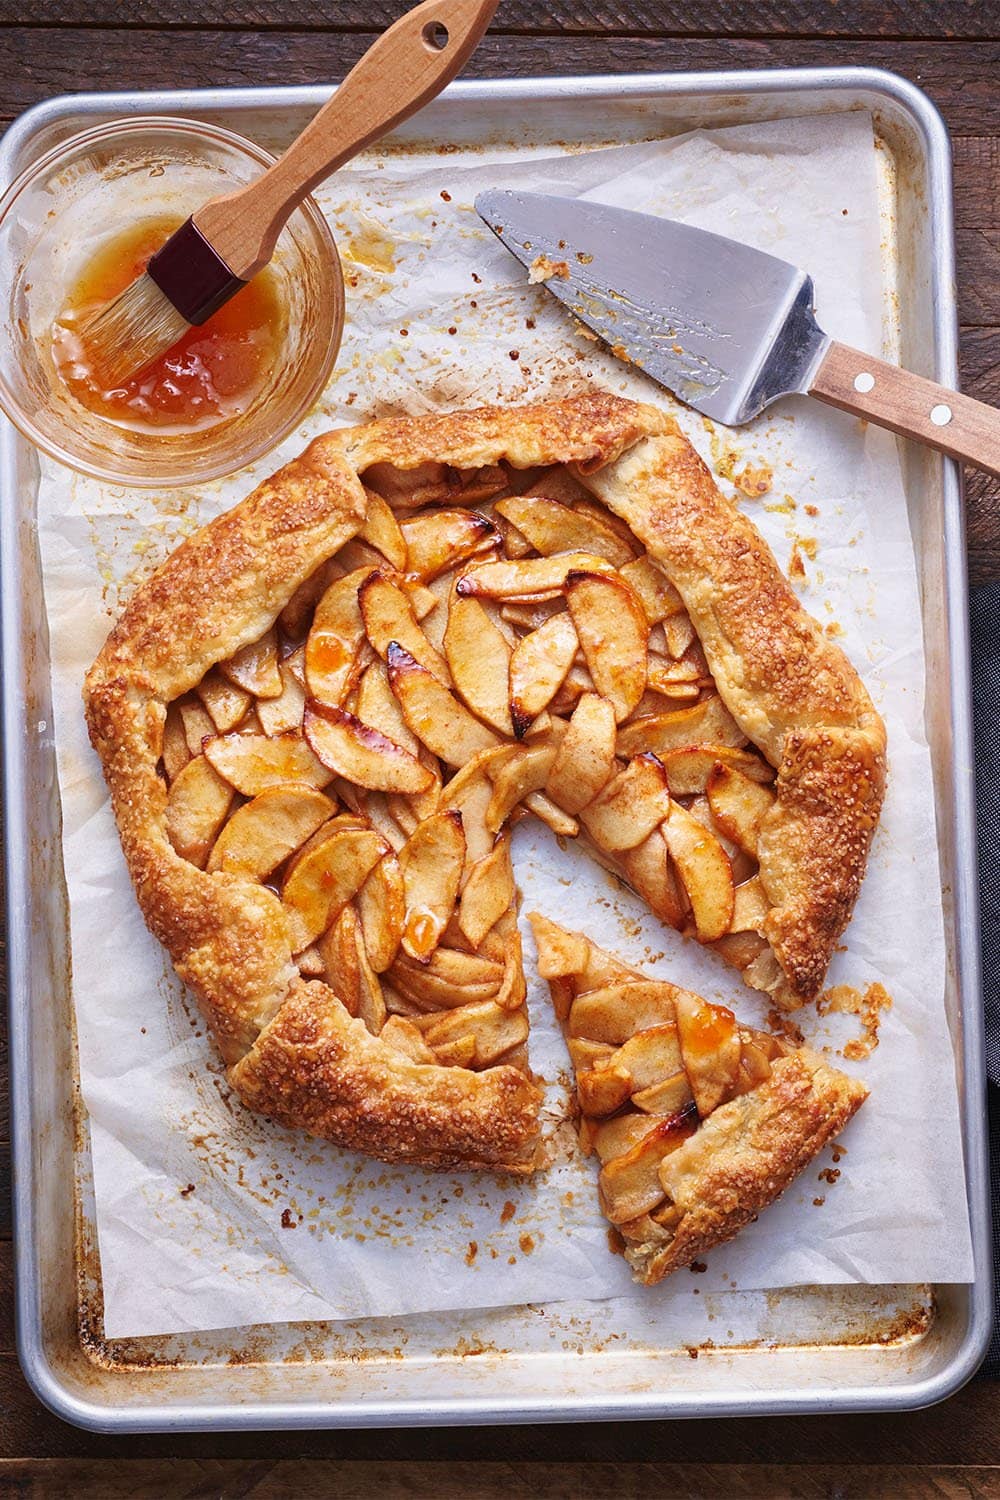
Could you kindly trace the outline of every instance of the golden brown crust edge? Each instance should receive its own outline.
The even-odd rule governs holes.
[[[207,669],[268,629],[296,587],[363,525],[366,499],[356,471],[383,460],[406,468],[432,458],[464,468],[507,460],[522,467],[574,461],[586,469],[622,452],[641,435],[670,426],[660,412],[596,392],[571,401],[380,423],[316,439],[302,456],[269,478],[249,498],[187,539],[134,595],[85,680],[84,699],[91,740],[102,762],[129,870],[145,920],[195,993],[242,1097],[275,1118],[391,1161],[404,1158],[430,1166],[530,1170],[535,1153],[540,1093],[518,1069],[500,1067],[477,1073],[441,1067],[415,1068],[402,1054],[347,1021],[347,1013],[325,985],[298,982],[280,900],[264,887],[230,874],[201,872],[176,854],[166,834],[166,790],[157,771],[167,702],[196,686]],[[317,1041],[293,1067],[287,1039],[313,1030]]]
[[[326,984],[295,980],[280,1011],[229,1075],[243,1102],[280,1123],[392,1162],[415,1162],[434,1169],[477,1168],[529,1172],[534,1163],[538,1091],[517,1068],[501,1066],[470,1075],[465,1069],[416,1064],[394,1052],[349,1015]]]
[[[820,990],[836,943],[848,923],[860,888],[885,791],[885,728],[853,666],[800,604],[762,537],[732,502],[722,495],[700,457],[680,434],[668,431],[637,442],[618,462],[585,478],[589,487],[630,525],[679,591],[697,631],[718,690],[732,716],[778,771],[775,805],[762,825],[758,852],[761,880],[773,908],[764,929],[777,961],[746,976],[755,987],[766,989],[786,1008],[795,1008]]]
[[[770,1077],[754,1090],[723,1105],[705,1120],[692,1138],[664,1160],[660,1177],[673,1202],[685,1211],[668,1246],[629,1245],[624,1253],[643,1285],[651,1285],[734,1236],[779,1197],[829,1140],[838,1135],[869,1094],[865,1084],[829,1067],[817,1054],[802,1049],[773,1063]]]

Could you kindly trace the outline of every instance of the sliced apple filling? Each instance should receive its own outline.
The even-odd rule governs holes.
[[[127,863],[146,922],[199,1002],[242,1102],[288,1126],[385,1159],[450,1169],[534,1170],[542,1096],[527,1067],[525,989],[509,843],[512,824],[530,814],[628,882],[663,921],[714,950],[789,1009],[815,998],[859,892],[885,789],[885,729],[853,667],[798,601],[751,521],[723,493],[667,414],[590,387],[560,401],[385,419],[324,434],[240,502],[182,541],[134,593],[85,679],[88,732],[104,769]],[[659,1183],[664,1197],[632,1215],[666,1229],[686,1203],[677,1174],[721,1119],[785,1075],[792,1060],[738,1026],[712,1062],[719,1078],[700,1072],[663,988],[628,974],[625,999],[583,994],[571,1037],[592,1130],[622,1164],[620,1219]],[[712,1087],[727,1096],[682,1139]],[[692,1221],[687,1208],[669,1244],[677,1254]],[[573,985],[552,980],[568,1017]],[[610,970],[588,992],[619,984]]]
[[[863,1085],[830,1067],[819,1056],[776,1035],[740,1024],[732,1012],[671,984],[642,977],[581,934],[568,932],[538,914],[531,914],[541,974],[549,983],[575,1069],[582,1145],[600,1160],[599,1191],[602,1210],[621,1238],[626,1256],[642,1281],[649,1285],[735,1234],[775,1198],[855,1112],[868,1093]]]
[[[580,837],[668,923],[713,946],[753,979],[768,983],[767,895],[756,869],[757,837],[773,800],[773,769],[749,743],[718,695],[680,595],[625,524],[593,499],[566,467],[523,473],[502,464],[463,472],[430,463],[405,471],[380,462],[362,475],[369,506],[363,529],[298,588],[272,627],[211,669],[192,693],[168,705],[162,745],[169,836],[179,854],[206,871],[236,873],[267,884],[281,896],[299,972],[328,980],[350,1012],[412,1057],[476,1068],[524,1058],[523,980],[507,829],[529,812],[563,836]],[[609,1099],[623,1086],[618,1064],[582,1088]]]

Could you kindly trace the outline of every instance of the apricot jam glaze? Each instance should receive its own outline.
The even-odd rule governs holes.
[[[149,259],[180,224],[176,218],[156,217],[133,223],[101,247],[69,291],[65,305],[52,331],[52,356],[59,375],[79,403],[101,417],[131,429],[190,430],[214,425],[245,412],[264,384],[279,355],[285,320],[274,277],[267,267],[202,325],[191,328],[177,344],[147,368],[110,389],[100,381],[79,329],[86,320],[142,274]]]

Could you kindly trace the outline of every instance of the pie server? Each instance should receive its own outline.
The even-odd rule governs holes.
[[[674,221],[572,198],[496,189],[480,193],[474,206],[486,224],[521,262],[619,357],[629,361],[698,411],[731,427],[748,422],[776,399],[792,393],[808,394],[993,473],[1000,474],[1000,411],[829,338],[814,320],[812,278],[790,264],[731,239]]]

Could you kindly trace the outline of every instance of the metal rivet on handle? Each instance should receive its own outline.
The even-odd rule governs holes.
[[[933,423],[938,426],[946,426],[952,419],[953,414],[951,408],[946,404],[942,403],[933,407],[930,413],[930,418]]]
[[[854,378],[854,387],[857,392],[862,393],[868,393],[875,387],[875,377],[869,372],[861,372]]]

